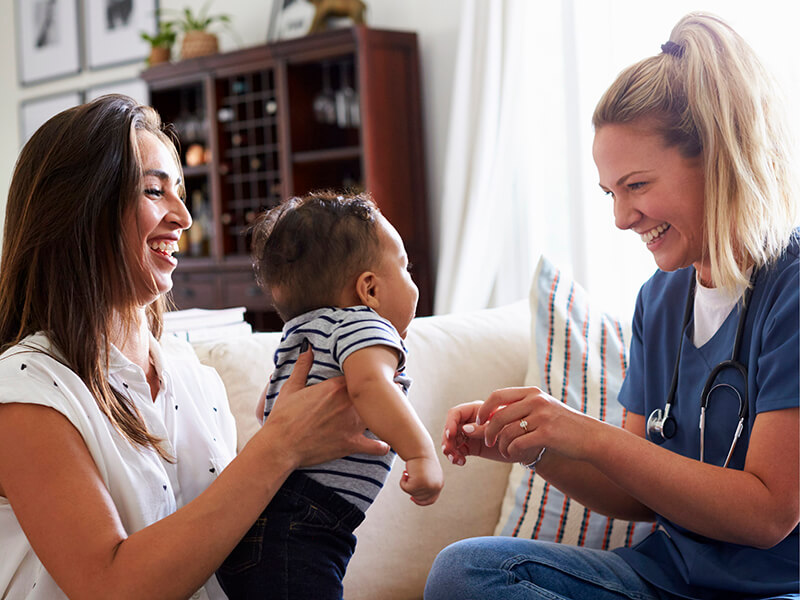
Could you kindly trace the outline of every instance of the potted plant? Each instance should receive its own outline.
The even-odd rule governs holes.
[[[150,44],[151,48],[150,54],[147,60],[149,66],[153,66],[157,64],[169,62],[171,55],[171,47],[175,43],[177,35],[172,22],[161,20],[159,24],[158,32],[153,35],[146,32],[140,32],[141,38]]]
[[[206,3],[196,14],[188,6],[178,13],[172,24],[184,33],[181,48],[181,58],[184,59],[218,53],[218,39],[216,34],[207,30],[213,23],[219,23],[227,26],[230,22],[230,16],[225,14],[208,15],[208,7],[210,3]]]

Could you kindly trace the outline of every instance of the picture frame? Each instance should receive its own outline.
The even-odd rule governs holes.
[[[313,20],[316,9],[315,5],[307,0],[273,0],[272,8],[267,39],[271,42],[301,37],[308,33]]]
[[[15,0],[16,29],[18,64],[18,78],[21,85],[29,85],[75,74],[81,71],[79,40],[78,0]]]
[[[150,45],[140,37],[141,32],[156,33],[158,26],[158,0],[83,0],[83,14],[86,64],[89,69],[100,69],[145,60],[150,52]]]
[[[83,99],[81,91],[76,91],[65,92],[24,100],[20,104],[20,135],[21,145],[25,144],[39,127],[52,117],[62,111],[82,103]]]
[[[84,102],[89,102],[94,99],[107,94],[116,93],[129,96],[141,104],[150,106],[150,100],[149,89],[145,81],[139,78],[132,78],[106,83],[100,84],[91,87],[86,90],[84,96]]]

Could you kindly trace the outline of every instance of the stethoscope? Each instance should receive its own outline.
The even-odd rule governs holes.
[[[744,294],[743,305],[741,309],[731,358],[716,365],[707,378],[701,396],[701,403],[699,423],[700,435],[700,462],[704,461],[704,438],[707,406],[711,395],[716,389],[725,388],[731,389],[739,401],[738,422],[723,468],[727,467],[743,430],[748,413],[748,368],[737,359],[740,349],[750,299],[758,271],[754,269],[750,279],[750,283]],[[676,360],[669,393],[663,410],[655,409],[650,415],[647,422],[648,437],[654,442],[659,444],[674,436],[677,430],[677,421],[670,413],[675,402],[683,334],[688,324],[693,308],[696,280],[696,274],[691,277],[683,319]],[[735,387],[728,383],[714,383],[724,369],[734,369],[740,374],[744,385],[742,395]]]

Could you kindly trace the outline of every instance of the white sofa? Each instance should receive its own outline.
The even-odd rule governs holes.
[[[403,469],[395,466],[388,482],[357,531],[358,544],[345,578],[345,600],[405,600],[422,598],[427,573],[437,553],[448,544],[462,538],[492,534],[498,521],[508,480],[510,465],[473,459],[466,468],[453,466],[441,456],[446,485],[438,501],[430,507],[417,507],[397,485]],[[406,340],[409,353],[406,373],[414,379],[409,399],[439,447],[446,412],[453,405],[485,397],[496,388],[523,385],[528,363],[530,324],[528,302],[521,301],[508,306],[462,314],[419,318],[412,323]],[[272,369],[272,360],[280,333],[256,333],[220,341],[195,343],[194,349],[201,362],[214,367],[223,378],[237,423],[240,448],[258,428],[254,407]]]

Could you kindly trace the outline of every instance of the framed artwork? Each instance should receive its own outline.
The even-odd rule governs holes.
[[[79,26],[77,0],[15,0],[19,80],[23,86],[77,73],[80,71]]]
[[[149,55],[150,45],[140,37],[142,31],[155,34],[157,30],[157,0],[83,0],[83,10],[86,64],[91,69],[103,68],[143,60]]]
[[[107,94],[116,93],[129,96],[141,104],[149,105],[150,101],[149,94],[149,89],[144,80],[137,78],[136,78],[102,84],[86,89],[84,101],[88,102],[96,98]]]
[[[37,129],[49,119],[60,112],[82,103],[82,94],[78,91],[72,91],[23,101],[20,106],[20,137],[23,146]]]
[[[275,41],[289,39],[303,36],[307,34],[312,23],[316,9],[314,4],[308,0],[273,0],[272,11],[269,24],[268,41]]]

